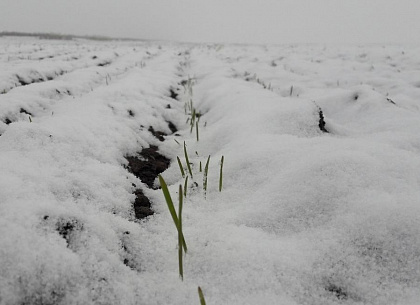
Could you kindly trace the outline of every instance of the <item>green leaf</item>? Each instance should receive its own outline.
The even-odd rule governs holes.
[[[181,173],[181,174],[183,178],[185,177],[185,173],[180,159],[177,155],[177,160]]]
[[[193,178],[192,170],[191,167],[188,156],[186,146],[185,140],[184,142],[184,153],[187,165],[187,168],[190,174],[191,178]]]
[[[187,195],[188,181],[188,176],[186,176],[184,186],[184,197],[188,196]]]
[[[222,189],[223,179],[223,170],[224,156],[221,157],[220,168],[219,183],[219,191],[220,193]]]
[[[179,267],[179,273],[182,280],[183,280],[183,242],[182,223],[182,218],[183,198],[183,194],[182,187],[183,186],[179,185],[179,203],[178,218],[179,222],[178,241],[178,247]]]
[[[208,172],[210,157],[210,155],[209,154],[205,167],[204,172],[203,183],[204,195],[206,196],[207,189],[208,183]]]
[[[203,292],[202,291],[201,287],[198,287],[198,292],[200,301],[200,305],[206,305],[206,304]]]
[[[159,175],[159,181],[169,210],[175,225],[179,233],[180,232],[181,232],[182,238],[182,242],[185,252],[187,252],[187,248],[186,244],[185,239],[180,228],[179,221],[178,217],[177,217],[173,202],[171,197],[166,183],[161,175]]]

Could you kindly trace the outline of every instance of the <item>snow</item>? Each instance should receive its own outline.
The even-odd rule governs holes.
[[[201,286],[208,304],[417,304],[420,297],[420,140],[418,134],[420,126],[419,48],[414,46],[332,46],[298,45],[291,46],[199,45],[141,42],[50,41],[2,38],[1,45],[0,104],[0,216],[0,304],[199,304],[197,286]],[[173,198],[177,198],[178,185],[184,184],[176,160],[177,155],[185,165],[183,140],[187,146],[195,178],[190,180],[183,213],[183,228],[188,250],[185,257],[183,282],[178,276],[177,233],[160,189],[150,189],[127,170],[125,156],[134,155],[150,145],[157,145],[161,153],[171,159],[171,165],[163,174]],[[151,201],[155,215],[137,221],[133,213],[134,185],[139,186]],[[200,141],[190,131],[183,105],[191,99],[202,116],[199,121]],[[169,134],[168,120],[178,126],[178,135],[167,135],[162,143],[148,132],[149,126]],[[208,191],[204,197],[199,161],[204,165],[210,154]],[[44,76],[42,81],[22,86],[12,80],[15,74],[30,80],[33,74]],[[194,81],[192,97],[179,83],[189,77]],[[218,191],[220,159],[224,160],[222,193]],[[319,129],[320,109],[325,117],[327,134]],[[171,88],[177,88],[179,102],[169,97]],[[61,76],[53,73],[66,70]]]

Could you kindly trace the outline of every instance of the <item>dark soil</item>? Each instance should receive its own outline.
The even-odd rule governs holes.
[[[59,235],[65,239],[69,248],[72,246],[72,238],[75,232],[83,230],[83,224],[78,220],[74,218],[70,218],[72,219],[58,219],[55,225],[55,228]],[[45,220],[48,220],[50,216],[46,215],[42,218]]]
[[[155,131],[153,127],[151,125],[148,130],[150,133],[160,141],[163,142],[165,140],[164,137],[166,134],[163,132],[159,131]]]
[[[325,127],[326,124],[324,118],[323,113],[321,109],[319,109],[319,123],[318,125],[320,130],[325,133],[329,133],[329,132]]]
[[[102,62],[97,64],[98,67],[103,67],[108,66],[113,62],[107,61]]]
[[[133,193],[137,196],[133,205],[134,206],[135,218],[138,219],[142,219],[147,217],[151,215],[155,212],[151,209],[151,203],[149,199],[145,196],[142,190],[138,189]]]
[[[178,131],[177,127],[171,122],[168,122],[168,126],[172,133],[174,133]]]
[[[153,184],[158,175],[164,171],[168,168],[170,164],[170,160],[157,152],[159,147],[151,145],[149,148],[144,148],[138,156],[130,157],[126,157],[128,164],[128,170],[132,173],[137,177],[150,188],[154,188]]]
[[[153,127],[151,125],[148,129],[149,132],[160,141],[162,142],[166,139],[163,137],[167,135],[167,134],[163,132],[159,131],[155,131]],[[171,122],[168,122],[168,126],[172,133],[174,133],[178,131],[177,127]]]
[[[170,164],[170,160],[164,156],[158,153],[158,147],[151,145],[150,147],[144,149],[136,156],[125,157],[128,162],[128,170],[141,180],[145,184],[150,188],[154,189],[154,182],[158,175],[160,174],[168,168]],[[151,207],[151,202],[140,188],[136,188],[134,193],[136,197],[133,206],[135,217],[137,219],[143,219],[154,214],[154,212]]]
[[[330,284],[326,287],[325,288],[326,290],[334,294],[337,298],[341,300],[346,300],[348,297],[348,295],[347,292],[344,290],[345,289],[334,284]]]
[[[387,101],[395,105],[397,104],[392,100],[393,99],[388,98],[387,97]]]
[[[32,113],[31,113],[23,108],[20,108],[20,113],[24,113],[28,115],[32,116]]]
[[[170,91],[170,97],[173,99],[177,100],[178,96],[178,92],[177,94],[173,88],[171,88]]]

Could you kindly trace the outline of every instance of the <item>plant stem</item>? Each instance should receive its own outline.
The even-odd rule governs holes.
[[[185,239],[182,232],[182,228],[180,228],[179,220],[174,207],[173,202],[171,197],[166,183],[161,175],[158,175],[159,179],[162,190],[163,193],[169,210],[175,225],[178,231],[181,235],[183,248],[184,248],[185,253],[187,252],[187,248],[186,244]]]
[[[177,160],[181,173],[181,174],[183,178],[185,177],[185,173],[180,159],[177,155]]]
[[[206,304],[205,300],[204,295],[201,288],[199,286],[198,288],[198,292],[200,301],[200,305],[206,305]]]
[[[223,183],[223,170],[224,156],[221,157],[220,168],[219,184],[219,192],[221,192]]]
[[[187,165],[188,170],[190,174],[191,178],[193,178],[192,170],[191,167],[188,156],[186,146],[185,140],[184,142],[184,152]]]
[[[182,280],[183,280],[183,243],[182,224],[182,218],[183,198],[183,194],[182,187],[183,186],[179,185],[179,207],[178,214],[179,226],[180,230],[178,232],[178,246],[179,266],[179,273]]]
[[[206,163],[204,171],[203,183],[204,195],[206,197],[208,182],[208,170],[210,158],[210,154],[209,156]]]
[[[188,196],[187,195],[188,181],[188,176],[186,176],[184,186],[184,197]]]

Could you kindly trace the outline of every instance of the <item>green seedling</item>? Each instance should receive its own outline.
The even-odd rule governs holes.
[[[186,176],[184,184],[184,197],[188,196],[187,195],[188,181],[188,176]]]
[[[32,119],[30,115],[29,118],[30,123],[32,123]]]
[[[208,171],[210,158],[210,154],[209,156],[206,163],[204,170],[203,183],[204,196],[206,197],[208,182]]]
[[[199,286],[198,288],[198,292],[200,301],[200,305],[206,305],[206,304],[205,300],[204,295],[201,288]]]
[[[293,86],[293,84],[290,89],[290,96],[294,95],[293,94],[293,88],[294,90]]]
[[[196,135],[197,143],[199,140],[199,135],[198,124],[198,120],[196,123]]]
[[[185,177],[185,173],[180,159],[177,155],[177,160],[181,173],[181,174],[183,178]]]
[[[178,231],[181,235],[182,241],[182,248],[184,249],[185,253],[187,252],[187,248],[186,244],[185,239],[182,232],[182,226],[180,226],[180,223],[174,207],[174,205],[171,197],[166,183],[161,175],[159,175],[159,181],[169,210],[172,218],[176,227]]]
[[[178,232],[178,247],[179,267],[179,273],[182,280],[183,280],[183,243],[182,224],[182,218],[183,198],[183,194],[182,187],[183,186],[179,185],[179,201],[178,218],[180,230]]]
[[[199,171],[202,172],[202,163],[200,160],[199,165]]]
[[[187,168],[190,174],[191,178],[193,178],[192,170],[191,167],[188,156],[186,146],[185,140],[184,142],[184,153],[187,165]]]
[[[223,170],[224,156],[221,157],[220,168],[219,183],[219,192],[221,192],[223,183]]]
[[[174,140],[179,146],[180,144],[175,138]]]
[[[196,116],[196,111],[197,110],[193,109],[192,113],[191,122],[190,120],[191,124],[190,133],[192,133],[193,128],[194,128]]]

